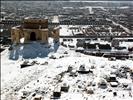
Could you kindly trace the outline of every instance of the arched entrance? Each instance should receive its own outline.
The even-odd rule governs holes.
[[[32,41],[36,41],[36,33],[35,32],[31,32],[30,37],[31,42]]]

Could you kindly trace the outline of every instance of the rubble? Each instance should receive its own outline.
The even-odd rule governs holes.
[[[87,93],[90,94],[94,94],[94,92],[93,88],[89,87],[87,87],[86,90]]]
[[[117,96],[117,92],[113,92],[113,96]]]
[[[69,75],[69,76],[73,77],[77,77],[78,75],[76,70],[72,70]]]
[[[48,65],[48,62],[47,61],[41,64],[42,65]]]
[[[30,93],[26,91],[23,91],[22,94],[21,99],[26,99]]]
[[[72,72],[73,68],[73,67],[69,65],[67,71],[68,72]]]
[[[60,98],[61,96],[61,91],[60,86],[58,86],[54,89],[53,94],[53,98]]]
[[[92,73],[94,72],[90,70],[86,70],[85,68],[85,65],[80,65],[78,72],[78,73],[85,74]]]
[[[53,55],[52,55],[48,58],[53,59],[58,59]]]
[[[107,87],[107,82],[106,84],[105,80],[101,80],[98,84],[98,87],[104,89],[108,88]]]
[[[116,80],[116,76],[117,75],[113,74],[109,76],[107,80],[109,82],[119,82]]]
[[[29,61],[24,61],[20,66],[22,67],[20,68],[25,68],[26,67],[31,66],[33,65],[28,62]]]
[[[118,86],[118,82],[110,82],[111,87],[117,87]]]
[[[30,61],[25,61],[20,65],[22,69],[23,68],[26,68],[24,67],[32,66],[36,64],[38,65],[41,64],[36,61],[28,62]]]
[[[65,82],[63,85],[62,83],[61,90],[61,91],[66,92],[68,92],[69,88],[69,87]]]
[[[131,70],[127,67],[124,66],[120,68],[115,72],[117,76],[118,77],[123,78],[127,78],[127,73]]]
[[[66,52],[65,50],[64,54],[68,54],[67,50]]]
[[[35,96],[30,100],[42,100],[42,96],[39,95],[37,95]]]
[[[12,89],[11,87],[10,89],[10,84],[7,84],[3,86],[10,90],[15,90],[17,86],[18,88],[15,92],[18,97],[18,98],[22,98],[31,100],[37,97],[38,100],[57,99],[79,100],[83,100],[93,98],[107,99],[111,97],[111,99],[117,98],[121,97],[122,99],[127,98],[132,100],[132,79],[133,75],[132,74],[132,70],[133,62],[130,60],[121,61],[119,60],[113,61],[109,61],[108,59],[101,57],[96,57],[82,54],[78,52],[78,53],[73,50],[68,49],[70,48],[65,48],[62,46],[60,46],[58,51],[57,52],[53,54],[53,52],[46,57],[46,59],[42,58],[30,59],[25,60],[23,59],[19,59],[16,63],[13,61],[9,60],[1,65],[4,65],[9,64],[10,68],[7,66],[8,70],[4,70],[7,71],[8,75],[11,75],[10,79],[5,79],[4,77],[7,77],[5,73],[3,77],[5,83],[9,80],[13,83]],[[31,67],[25,67],[24,69],[20,69],[19,65],[24,62],[28,62],[26,63],[32,65]],[[53,60],[54,59],[48,58],[52,55],[53,55],[57,58]],[[76,99],[74,98],[72,94],[75,94],[77,98]],[[63,54],[64,58],[58,60]],[[23,92],[21,91],[25,91],[27,92],[21,95],[19,95]],[[17,74],[11,74],[15,72]],[[4,95],[6,92],[4,91],[3,90]],[[40,94],[40,97],[38,97],[38,94]],[[11,69],[11,68],[15,68],[16,69]],[[80,95],[79,97],[76,95]],[[66,52],[66,54],[63,53]],[[15,77],[18,76],[20,77]],[[9,92],[11,91],[6,91]],[[123,96],[124,93],[124,98]]]

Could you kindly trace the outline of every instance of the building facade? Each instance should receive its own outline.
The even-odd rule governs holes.
[[[20,39],[24,38],[24,42],[23,40],[24,43],[28,43],[32,41],[37,41],[43,43],[48,43],[49,33],[53,34],[50,36],[53,37],[55,41],[58,41],[59,39],[59,27],[55,27],[50,31],[49,32],[48,23],[48,19],[29,18],[25,18],[23,21],[23,24],[19,26],[13,27],[12,26],[11,33],[12,42],[15,43],[20,43]]]

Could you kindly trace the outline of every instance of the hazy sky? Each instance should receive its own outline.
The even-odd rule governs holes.
[[[0,0],[3,1],[133,1],[133,0]]]

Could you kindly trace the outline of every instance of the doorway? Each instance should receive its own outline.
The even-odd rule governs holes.
[[[36,41],[36,33],[35,32],[31,32],[30,37],[31,42],[32,41]]]

